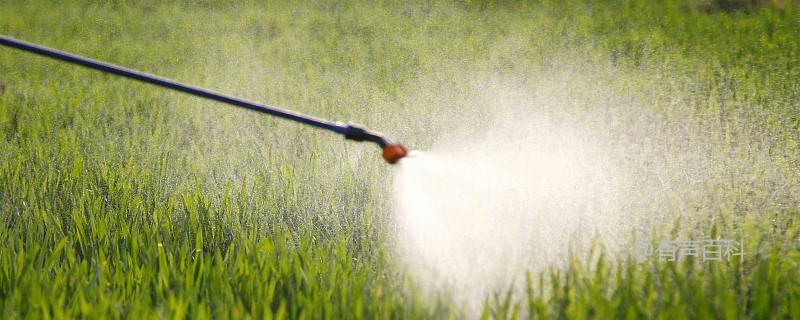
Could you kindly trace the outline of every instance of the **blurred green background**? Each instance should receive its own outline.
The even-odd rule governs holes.
[[[793,2],[705,1],[494,1],[418,2],[38,1],[0,1],[0,33],[335,121],[356,121],[425,151],[450,132],[481,127],[491,105],[476,103],[476,91],[493,90],[507,81],[523,92],[564,74],[569,83],[552,89],[571,116],[580,109],[609,114],[609,134],[620,137],[616,148],[627,148],[631,164],[663,155],[666,177],[675,177],[686,154],[714,161],[700,187],[678,179],[654,189],[666,194],[664,203],[638,209],[653,212],[674,208],[652,228],[664,235],[746,239],[745,262],[715,263],[640,261],[596,251],[560,267],[532,271],[517,289],[488,296],[482,314],[470,314],[442,293],[429,297],[404,271],[392,251],[392,168],[384,164],[372,145],[347,143],[335,135],[4,48],[0,50],[0,232],[0,314],[5,318],[460,318],[464,317],[625,318],[800,318],[800,148],[800,13]],[[657,137],[684,127],[709,134],[689,154],[678,141],[646,138],[659,127],[652,123],[667,123]],[[592,99],[613,94],[613,106]]]

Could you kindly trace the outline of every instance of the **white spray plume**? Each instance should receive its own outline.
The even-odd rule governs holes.
[[[569,249],[585,249],[597,235],[606,246],[615,245],[619,218],[612,208],[617,208],[615,170],[590,131],[580,127],[558,123],[544,117],[527,116],[519,119],[510,113],[487,120],[488,127],[477,132],[457,134],[429,152],[415,152],[400,162],[395,181],[397,224],[399,228],[398,249],[415,278],[432,289],[453,292],[456,300],[475,309],[491,291],[506,289],[527,270],[537,270],[564,259]]]

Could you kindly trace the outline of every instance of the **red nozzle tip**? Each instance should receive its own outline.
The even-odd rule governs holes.
[[[407,149],[403,145],[397,144],[391,144],[383,148],[383,156],[384,160],[391,164],[395,164],[399,160],[407,155]]]

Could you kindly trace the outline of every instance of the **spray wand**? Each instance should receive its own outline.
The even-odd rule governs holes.
[[[382,157],[392,165],[407,155],[407,150],[403,145],[391,142],[377,132],[373,132],[354,124],[342,124],[297,113],[223,94],[202,88],[189,85],[165,78],[149,74],[58,50],[41,46],[0,35],[0,45],[7,46],[62,61],[113,74],[208,99],[294,121],[315,127],[331,131],[343,135],[346,139],[356,141],[366,141],[375,143],[383,150]]]

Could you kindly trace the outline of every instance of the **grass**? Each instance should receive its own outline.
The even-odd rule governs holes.
[[[662,185],[675,212],[663,218],[667,227],[649,226],[670,237],[746,239],[745,262],[716,263],[641,261],[594,251],[589,257],[576,255],[568,266],[530,272],[525,292],[511,291],[488,297],[482,315],[491,318],[800,318],[800,102],[800,12],[790,4],[726,11],[684,2],[609,1],[520,3],[511,1],[411,3],[314,3],[183,1],[104,2],[0,0],[0,33],[335,120],[352,120],[389,133],[420,149],[427,149],[460,122],[473,123],[485,114],[472,93],[497,78],[510,79],[527,91],[544,75],[602,65],[590,75],[578,72],[580,82],[604,81],[606,90],[648,102],[621,106],[613,115],[656,113],[674,128],[685,126],[710,132],[706,158],[726,165],[710,165],[698,196],[685,181]],[[391,169],[381,162],[372,146],[347,143],[333,135],[10,50],[0,49],[0,219],[0,312],[3,318],[459,318],[469,313],[442,296],[431,299],[403,272],[391,248]],[[622,140],[618,142],[644,154],[663,144],[656,139]],[[585,85],[565,88],[582,91],[572,103],[591,109],[593,98]],[[684,152],[665,152],[667,170],[679,170]],[[643,138],[652,125],[627,129],[630,137]]]

